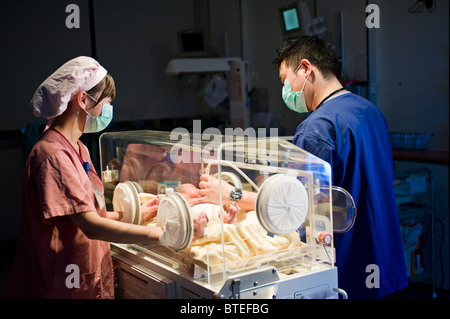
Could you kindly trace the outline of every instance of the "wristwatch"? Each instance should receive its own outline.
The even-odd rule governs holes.
[[[242,198],[243,194],[242,189],[238,188],[234,188],[230,193],[230,200],[235,203],[237,203]]]

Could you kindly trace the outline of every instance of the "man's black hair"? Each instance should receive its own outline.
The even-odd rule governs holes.
[[[339,80],[341,76],[341,65],[337,58],[336,54],[330,44],[317,37],[302,36],[298,38],[292,38],[287,40],[282,47],[277,50],[277,57],[272,61],[278,68],[285,59],[287,66],[294,70],[299,66],[302,59],[306,59],[319,69],[325,79],[326,79],[333,75]]]

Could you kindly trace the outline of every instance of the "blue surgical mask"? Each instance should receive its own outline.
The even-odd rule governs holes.
[[[98,117],[94,117],[89,114],[85,109],[86,114],[87,113],[84,130],[84,133],[94,133],[99,132],[103,130],[109,125],[112,120],[113,116],[113,107],[112,105],[108,103],[104,103],[102,106],[102,112],[100,116]]]
[[[304,93],[304,88],[307,81],[307,77],[301,91],[297,92],[292,91],[290,80],[286,78],[282,91],[282,97],[284,101],[288,108],[296,112],[300,113],[304,113],[309,112],[307,108]],[[298,71],[298,67],[291,77]]]

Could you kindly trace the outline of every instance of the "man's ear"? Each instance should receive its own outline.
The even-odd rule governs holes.
[[[302,59],[300,63],[300,68],[304,70],[305,75],[309,77],[311,74],[313,70],[312,69],[312,65],[309,60],[305,59]]]

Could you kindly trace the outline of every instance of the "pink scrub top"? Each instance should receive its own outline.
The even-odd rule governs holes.
[[[61,133],[54,129],[48,129],[43,133],[33,149],[26,164],[23,185],[22,204],[19,235],[15,259],[6,291],[6,298],[114,298],[113,269],[109,242],[89,239],[70,219],[70,215],[95,210],[101,217],[106,217],[106,210],[103,204],[103,185],[94,168],[87,148],[79,141],[80,155]],[[87,173],[82,162],[88,162],[90,168]]]

